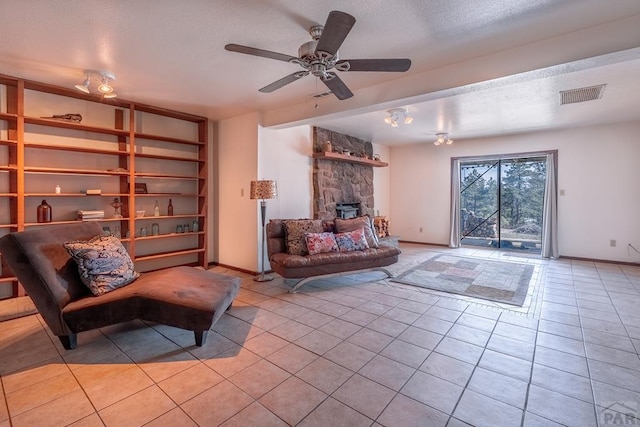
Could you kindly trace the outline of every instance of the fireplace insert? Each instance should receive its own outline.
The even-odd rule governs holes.
[[[337,217],[343,219],[347,219],[354,218],[359,216],[360,206],[360,202],[354,203],[337,203],[336,206]]]

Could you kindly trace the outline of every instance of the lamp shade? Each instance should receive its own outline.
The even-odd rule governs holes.
[[[250,194],[250,199],[273,199],[277,197],[277,185],[275,181],[269,180],[260,180],[258,181],[251,181]]]

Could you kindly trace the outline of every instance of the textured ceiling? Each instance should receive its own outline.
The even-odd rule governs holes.
[[[638,90],[640,31],[640,0],[431,0],[354,0],[348,1],[268,0],[172,0],[100,1],[0,0],[1,19],[0,73],[71,87],[83,80],[83,69],[111,70],[117,77],[114,86],[120,97],[221,119],[260,110],[266,126],[282,126],[292,123],[318,124],[388,144],[424,142],[431,133],[444,130],[462,138],[576,125],[638,118]],[[306,30],[313,24],[323,24],[331,9],[353,14],[358,20],[339,51],[342,58],[408,57],[414,62],[408,73],[339,73],[356,96],[343,102],[331,96],[319,99],[317,109],[312,94],[327,90],[310,75],[271,94],[258,93],[258,89],[296,70],[296,65],[224,51],[226,43],[237,43],[296,56],[298,47],[311,39]],[[573,88],[577,85],[608,83],[602,100],[571,109],[558,109],[556,91]],[[407,106],[416,118],[410,127],[391,130],[380,125],[386,108]],[[625,55],[606,55],[627,49]]]

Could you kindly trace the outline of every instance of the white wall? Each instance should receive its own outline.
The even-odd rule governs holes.
[[[280,130],[269,129],[260,126],[258,113],[254,113],[221,121],[218,125],[217,142],[217,161],[218,175],[215,221],[216,227],[215,262],[250,271],[260,271],[262,251],[261,238],[262,233],[259,202],[249,198],[250,181],[259,179],[276,180],[278,187],[278,199],[267,200],[267,219],[272,218],[307,218],[311,216],[312,175],[312,159],[311,130],[309,125]],[[267,260],[264,267],[269,268]]]
[[[218,217],[215,223],[218,240],[215,250],[218,263],[256,272],[258,248],[256,229],[258,222],[258,211],[256,207],[256,201],[249,198],[250,181],[257,179],[258,165],[258,152],[257,148],[259,117],[256,112],[218,122],[218,211],[213,215]]]
[[[278,191],[277,199],[267,200],[267,223],[270,218],[312,218],[312,154],[311,127],[306,125],[280,130],[259,127],[258,157],[258,179],[268,179],[277,181]],[[256,257],[259,263],[262,255],[262,245]],[[268,260],[265,258],[265,268],[269,268]],[[258,202],[256,205],[259,217]],[[261,230],[258,226],[258,233],[261,234]]]
[[[450,187],[451,158],[478,155],[505,154],[558,149],[558,188],[566,191],[558,200],[559,255],[595,259],[631,262],[640,262],[640,255],[628,250],[629,243],[640,249],[640,229],[638,222],[640,203],[637,186],[640,181],[640,144],[638,140],[640,133],[640,121],[606,126],[599,126],[472,140],[458,140],[451,146],[435,146],[431,144],[392,147],[390,151],[390,208],[391,232],[403,240],[430,243],[447,244],[449,231]],[[611,239],[617,240],[617,247],[608,246]]]
[[[390,216],[390,169],[394,166],[390,165],[389,167],[373,167],[374,201],[374,215],[386,216]],[[379,154],[381,161],[389,163],[390,153],[389,147],[377,144],[373,144],[373,150],[374,154]]]

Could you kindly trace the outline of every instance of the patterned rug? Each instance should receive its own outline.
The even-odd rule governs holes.
[[[433,257],[419,265],[414,267],[392,279],[390,281],[426,288],[498,302],[520,306],[524,303],[534,268],[533,265],[519,263],[471,258],[442,254]]]

